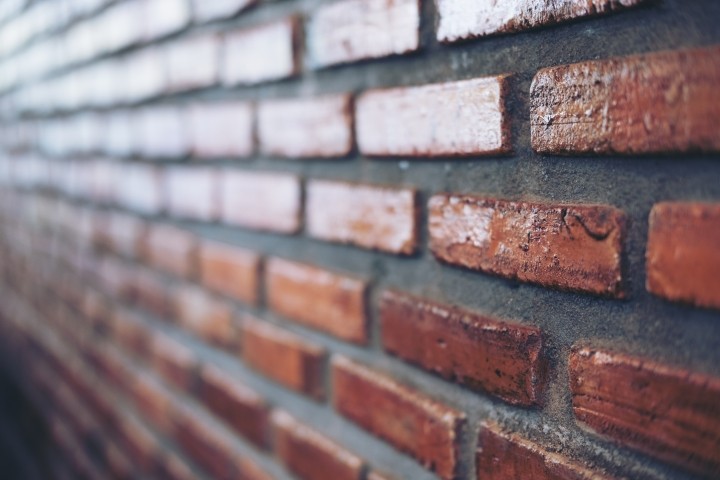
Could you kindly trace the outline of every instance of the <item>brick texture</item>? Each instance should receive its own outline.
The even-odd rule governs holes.
[[[397,291],[390,290],[383,293],[380,308],[380,319],[382,327],[382,343],[385,350],[423,368],[471,388],[488,392],[514,404],[531,405],[539,403],[545,381],[545,361],[543,357],[541,332],[536,328],[504,323],[473,312],[443,305]]]
[[[441,261],[471,269],[545,286],[615,297],[623,297],[621,263],[625,218],[622,212],[612,207],[588,205],[547,205],[525,202],[514,202],[461,195],[435,195],[428,203],[431,252]]]
[[[720,379],[675,368],[644,359],[601,349],[575,348],[570,357],[569,366],[574,412],[579,421],[601,434],[653,456],[710,478],[720,472],[720,416],[717,406],[720,399]]]
[[[239,102],[208,102],[195,104],[189,110],[190,147],[194,156],[201,158],[234,157],[245,157],[251,154],[253,150],[253,110],[251,104]]]
[[[466,2],[459,0],[439,0],[437,4],[440,17],[437,33],[437,39],[446,43],[463,39],[515,32],[559,23],[585,17],[607,14],[644,3],[647,0],[593,0],[589,2],[573,0],[552,3],[535,0],[512,0],[500,3],[489,0],[482,0],[474,2]]]
[[[418,0],[343,0],[330,4],[321,6],[312,15],[307,28],[307,41],[310,63],[316,67],[323,67],[331,65],[412,52],[419,48],[420,11]]]
[[[340,413],[362,427],[384,439],[398,449],[411,455],[427,468],[443,479],[455,478],[459,452],[459,440],[460,430],[464,422],[464,415],[388,378],[343,357],[333,358],[332,375],[334,390],[333,404]],[[395,421],[398,418],[403,418],[402,422]]]
[[[657,204],[653,207],[650,214],[648,240],[646,256],[647,262],[647,288],[650,292],[670,300],[681,301],[704,307],[720,308],[720,252],[717,247],[720,243],[720,204],[686,203],[666,202]]]
[[[208,221],[214,220],[218,217],[219,209],[218,187],[219,183],[219,177],[214,169],[175,167],[167,171],[165,175],[167,188],[167,207],[169,212],[177,217]]]
[[[351,342],[362,343],[367,342],[367,315],[365,302],[367,283],[358,279],[309,265],[278,258],[272,258],[267,261],[266,270],[266,283],[265,287],[269,306],[276,312],[309,327],[317,329]]]
[[[284,157],[338,157],[347,155],[351,151],[353,138],[352,133],[352,124],[351,99],[349,95],[335,95],[315,98],[265,101],[258,105],[258,137],[261,151],[266,154]]]
[[[193,275],[196,269],[197,239],[193,234],[170,225],[157,224],[147,231],[140,248],[143,253],[143,258],[151,265],[159,269],[178,276],[185,277]]]
[[[506,480],[522,478],[531,478],[541,480],[601,480],[610,478],[587,469],[565,456],[545,450],[542,446],[533,443],[515,434],[505,432],[496,425],[487,423],[481,426],[476,466],[478,479],[499,480]]]
[[[208,288],[242,302],[253,305],[257,303],[259,291],[260,257],[257,253],[248,250],[217,242],[203,241],[198,249],[198,257],[200,282]]]
[[[663,52],[637,56],[595,61],[543,69],[534,78],[531,89],[532,146],[537,152],[564,154],[620,154],[707,151],[718,151],[720,143],[713,127],[720,117],[720,103],[715,85],[720,72],[720,47],[710,47],[702,49]]]
[[[358,457],[298,421],[285,412],[274,411],[272,418],[275,429],[275,443],[278,454],[285,466],[299,478],[304,480],[327,479],[350,480],[361,480],[363,470],[363,461]]]
[[[505,112],[506,90],[506,76],[497,76],[433,85],[370,91],[359,96],[356,108],[356,124],[359,149],[363,154],[375,156],[408,156],[412,157],[441,156],[493,155],[511,151],[508,120]]]
[[[285,386],[319,400],[324,397],[324,386],[322,380],[325,356],[324,350],[285,330],[259,320],[248,318],[243,321],[242,332],[242,351],[243,359],[254,369]]]
[[[411,189],[394,189],[378,186],[314,180],[307,185],[306,220],[308,233],[315,238],[334,242],[354,244],[361,247],[381,250],[394,253],[411,254],[416,251],[418,240],[418,209],[416,192]]]

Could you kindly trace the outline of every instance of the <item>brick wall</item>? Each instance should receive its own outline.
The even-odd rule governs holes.
[[[720,21],[720,4],[714,0],[598,0],[588,1],[474,0],[4,0],[0,5],[0,351],[2,375],[19,387],[10,416],[29,419],[32,436],[0,428],[2,450],[26,452],[24,478],[293,479],[720,479]]]

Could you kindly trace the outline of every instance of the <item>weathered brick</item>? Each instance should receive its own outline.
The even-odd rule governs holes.
[[[143,309],[161,318],[170,318],[174,316],[175,312],[175,306],[172,297],[172,292],[166,279],[153,270],[145,268],[137,268],[133,271],[132,278],[132,285],[129,293],[128,300]]]
[[[311,15],[307,28],[307,43],[310,63],[315,67],[322,67],[330,65],[412,52],[419,48],[420,13],[418,0],[345,0],[321,6]]]
[[[265,154],[286,157],[340,157],[350,153],[353,139],[352,128],[351,96],[344,94],[310,98],[271,100],[261,102],[258,106],[258,134],[260,150]]]
[[[720,117],[720,93],[716,87],[720,76],[720,47],[715,46],[710,48],[653,53],[645,55],[586,62],[543,69],[536,74],[531,87],[531,137],[534,150],[541,153],[572,154],[626,154],[707,151],[720,151],[720,139],[715,128]]]
[[[307,185],[306,217],[307,231],[310,236],[323,240],[356,245],[361,247],[380,250],[392,253],[411,254],[417,250],[418,242],[418,218],[419,212],[416,191],[408,188],[394,188],[379,186],[320,180],[310,180]]]
[[[505,109],[507,90],[507,76],[495,76],[448,83],[367,91],[360,95],[356,102],[356,126],[358,147],[363,154],[375,156],[402,156],[406,157],[495,155],[511,152],[509,124]]]
[[[163,208],[162,188],[161,187],[163,179],[161,170],[156,167],[138,164],[128,164],[123,165],[118,181],[118,185],[116,193],[116,200],[122,206],[128,209],[136,211],[143,214],[156,214],[161,212]]]
[[[524,202],[516,202],[461,195],[439,194],[429,200],[429,230],[431,250],[438,259],[448,263],[504,277],[551,287],[620,298],[624,296],[622,285],[621,258],[625,219],[624,213],[612,207],[599,205],[552,205]]]
[[[219,190],[220,178],[218,169],[205,167],[173,167],[165,169],[165,182],[167,194],[167,205],[168,213],[174,216],[197,220],[208,221],[216,220],[219,215],[220,205]]]
[[[663,202],[655,205],[650,212],[647,252],[647,290],[666,299],[685,302],[704,307],[720,308],[720,249],[720,203]]]
[[[166,47],[166,51],[168,70],[168,88],[170,92],[176,92],[201,88],[212,86],[217,82],[219,74],[220,50],[220,39],[216,33],[186,37],[171,43]]]
[[[275,435],[275,449],[283,464],[299,478],[305,480],[326,479],[349,480],[361,480],[364,462],[358,457],[295,419],[285,412],[276,410],[272,416]]]
[[[496,2],[492,0],[482,0],[470,2],[459,0],[438,0],[437,5],[439,16],[437,39],[443,42],[448,42],[497,34],[510,33],[561,23],[581,18],[608,14],[644,3],[647,0],[594,0],[590,2],[582,0],[567,0],[560,2],[549,2],[534,0],[507,0],[503,2]]]
[[[247,304],[254,305],[258,303],[259,287],[259,280],[261,259],[258,253],[246,249],[212,241],[203,241],[200,246],[198,257],[199,257],[200,281],[205,287]]]
[[[216,0],[212,1],[202,0],[192,0],[194,17],[197,22],[205,22],[222,18],[231,17],[248,7],[256,3],[257,0]]]
[[[570,381],[575,416],[582,422],[599,433],[630,447],[709,478],[718,475],[720,468],[720,379],[611,351],[583,347],[573,349],[569,359]]]
[[[491,423],[482,423],[481,428],[476,462],[477,480],[512,480],[522,478],[537,480],[602,480],[610,478],[585,468],[581,465],[562,455],[548,451],[536,444],[515,434],[504,432],[498,425]]]
[[[263,447],[267,446],[267,437],[269,421],[268,407],[265,401],[255,392],[228,373],[211,365],[204,365],[201,370],[200,377],[199,397],[206,407],[218,416],[232,428],[258,446]]]
[[[136,257],[138,254],[139,243],[145,231],[145,224],[140,218],[118,212],[112,212],[103,217],[107,221],[101,222],[101,226],[104,227],[100,240],[101,244],[111,250],[121,255],[132,258]]]
[[[289,17],[284,19],[249,29],[233,32],[226,35],[222,71],[222,78],[225,84],[229,85],[242,84],[252,84],[267,81],[281,79],[295,75],[299,70],[299,54],[297,50],[299,31],[299,20],[295,17]]]
[[[213,296],[205,290],[193,285],[183,285],[174,291],[176,318],[181,326],[209,342],[224,347],[233,347],[236,342],[236,332],[233,311],[228,303]]]
[[[302,324],[325,332],[354,343],[365,343],[367,339],[367,315],[365,302],[367,282],[309,265],[278,258],[270,258],[266,265],[266,294],[269,307],[276,312]]]
[[[545,380],[546,362],[544,358],[542,335],[538,328],[504,323],[477,313],[436,303],[400,292],[390,290],[382,293],[380,308],[380,317],[382,328],[382,343],[385,350],[423,368],[471,388],[495,395],[512,404],[533,405],[540,403]]]
[[[149,330],[143,325],[142,321],[135,312],[122,308],[116,308],[110,318],[107,327],[113,342],[126,351],[130,352],[133,357],[143,357],[148,354],[150,345],[151,338]]]
[[[224,222],[229,224],[253,229],[270,231],[289,234],[297,232],[300,228],[301,196],[301,187],[299,178],[293,175],[265,172],[227,171],[222,174],[221,191],[221,217]]]
[[[334,357],[332,363],[333,403],[337,411],[362,427],[389,442],[396,448],[412,456],[424,466],[446,480],[456,478],[459,459],[459,435],[466,418],[463,414],[369,369],[343,357]]]
[[[197,238],[191,233],[168,224],[153,224],[148,230],[143,240],[142,245],[143,258],[151,265],[161,270],[183,277],[189,277],[195,274],[197,259]]]
[[[325,351],[321,348],[307,342],[294,334],[265,322],[246,317],[242,326],[242,352],[243,358],[247,364],[264,375],[291,389],[298,391],[318,400],[324,397],[323,374],[325,359]]]
[[[253,108],[249,103],[235,102],[207,102],[192,105],[189,111],[189,123],[191,150],[194,156],[202,158],[233,157],[247,157],[253,152]]]
[[[158,380],[146,373],[136,372],[135,380],[129,392],[137,408],[144,418],[150,422],[153,427],[164,433],[170,432],[171,426],[171,419],[169,413],[171,401],[170,393],[159,384]]]

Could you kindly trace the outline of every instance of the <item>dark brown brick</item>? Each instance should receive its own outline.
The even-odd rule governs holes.
[[[545,380],[546,363],[544,358],[542,335],[538,328],[509,324],[492,319],[477,313],[437,303],[396,291],[385,291],[381,297],[380,314],[382,329],[382,343],[385,350],[421,367],[466,386],[495,395],[512,404],[526,405],[536,405],[540,403]]]
[[[456,478],[459,459],[459,435],[465,420],[464,414],[446,406],[387,377],[343,357],[334,357],[332,364],[332,378],[334,393],[333,404],[337,411],[363,428],[385,440],[399,450],[409,454],[441,478],[447,480]]]
[[[627,446],[709,478],[716,477],[720,469],[720,379],[616,352],[584,347],[573,349],[569,359],[570,379],[574,412],[578,420],[599,433]]]
[[[433,196],[429,202],[429,224],[430,248],[438,259],[451,264],[508,278],[556,288],[619,298],[623,297],[621,264],[625,219],[623,212],[612,207],[599,205],[553,205],[525,202],[516,202],[462,195],[441,194]]]

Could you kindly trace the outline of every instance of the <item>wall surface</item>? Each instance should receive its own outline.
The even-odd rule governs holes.
[[[2,451],[16,452],[17,478],[462,479],[720,479],[720,3],[714,0],[436,0],[6,0],[0,4],[0,359],[9,397],[1,402],[16,430],[0,428]]]

